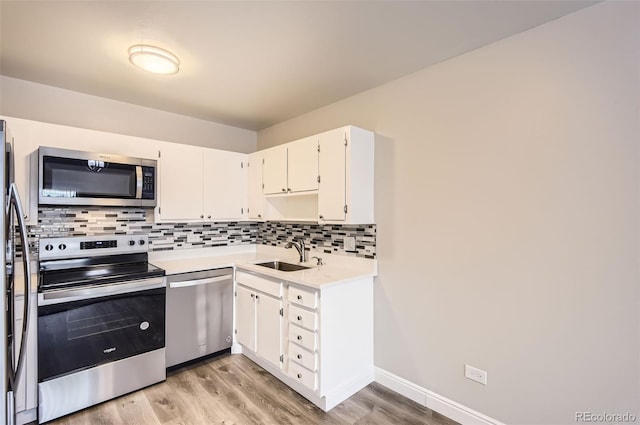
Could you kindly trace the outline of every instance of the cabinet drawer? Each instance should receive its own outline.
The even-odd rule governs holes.
[[[317,331],[317,314],[314,312],[302,309],[302,308],[291,305],[289,309],[288,317],[290,322],[312,331]]]
[[[282,282],[271,280],[240,271],[236,271],[236,282],[243,285],[251,288],[271,295],[277,298],[282,297]]]
[[[288,300],[293,303],[299,304],[309,308],[314,309],[317,307],[317,295],[316,291],[303,289],[298,287],[293,286],[289,286],[288,295]]]
[[[289,328],[289,341],[299,345],[309,350],[314,351],[316,350],[316,335],[315,333],[294,325],[292,324]]]
[[[302,365],[306,368],[312,371],[317,371],[317,356],[316,354],[290,342],[288,349],[288,355],[291,360]]]
[[[317,374],[290,360],[288,372],[290,376],[297,381],[301,382],[304,385],[314,391],[317,389]]]

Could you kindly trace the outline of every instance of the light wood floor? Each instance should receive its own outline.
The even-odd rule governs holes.
[[[257,365],[243,356],[226,354],[170,373],[164,382],[59,419],[49,424],[56,425],[145,425],[272,424],[276,425],[293,424],[360,424],[364,425],[403,424],[454,425],[454,422],[432,411],[377,384],[373,383],[327,413],[316,407]]]

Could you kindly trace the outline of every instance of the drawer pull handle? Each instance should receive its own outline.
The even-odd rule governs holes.
[[[302,378],[302,374],[298,373],[297,376],[298,379],[301,379]]]
[[[298,359],[302,359],[302,355],[300,354],[298,354],[297,357]]]
[[[297,320],[300,321],[302,320],[302,316],[297,316]]]
[[[302,300],[302,296],[300,295],[298,295],[297,298],[298,300]]]
[[[297,338],[297,340],[301,341],[302,340],[302,336],[300,335],[298,335]]]

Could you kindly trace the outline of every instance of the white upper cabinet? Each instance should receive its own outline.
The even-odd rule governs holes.
[[[264,158],[263,176],[264,182],[264,194],[269,195],[318,191],[318,137],[310,137],[262,151]]]
[[[248,211],[247,211],[249,219],[262,220],[264,212],[263,183],[263,155],[262,151],[249,154],[248,159]]]
[[[157,159],[158,151],[164,143],[156,140],[73,127],[3,116],[0,118],[7,122],[7,142],[12,143],[14,152],[15,178],[27,217],[27,224],[38,225],[37,158],[32,153],[42,146],[128,156],[152,159]],[[36,161],[32,162],[35,157]]]
[[[240,220],[244,218],[245,203],[244,176],[243,164],[246,160],[247,155],[238,153],[172,143],[163,143],[160,150],[159,167],[160,182],[159,193],[158,219],[162,221],[217,221]]]
[[[243,198],[244,193],[243,182],[243,168],[246,155],[233,152],[204,149],[204,214],[206,220],[225,220],[242,219],[244,211]]]
[[[159,215],[162,220],[171,221],[195,220],[203,218],[203,157],[202,148],[198,147],[171,143],[166,143],[162,145],[159,161]]]
[[[264,187],[263,192],[265,195],[272,194],[282,194],[287,192],[287,149],[286,145],[282,145],[262,151],[264,160],[263,167],[263,179]]]
[[[314,136],[286,144],[288,150],[287,169],[287,191],[293,193],[318,190],[318,137]]]
[[[250,212],[249,217],[253,219],[311,221],[326,223],[357,224],[365,224],[374,223],[374,133],[354,126],[346,126],[316,135],[258,152],[252,155],[263,155],[262,181],[263,185],[257,183],[259,176],[255,174],[249,189],[249,198],[257,205],[255,211],[260,207],[260,216]]]
[[[346,157],[347,145],[345,141],[345,129],[341,128],[323,133],[319,137],[319,158],[320,190],[318,202],[318,219],[329,221],[346,221],[346,216],[345,206],[346,204]]]
[[[354,126],[348,126],[326,132],[319,135],[320,150],[319,155],[320,185],[318,193],[318,221],[323,222],[332,222],[358,224],[374,223],[374,133]]]

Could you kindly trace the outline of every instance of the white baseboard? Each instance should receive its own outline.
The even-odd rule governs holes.
[[[375,381],[384,386],[410,399],[463,425],[471,424],[490,425],[504,425],[503,423],[463,405],[431,391],[383,369],[375,367]]]

